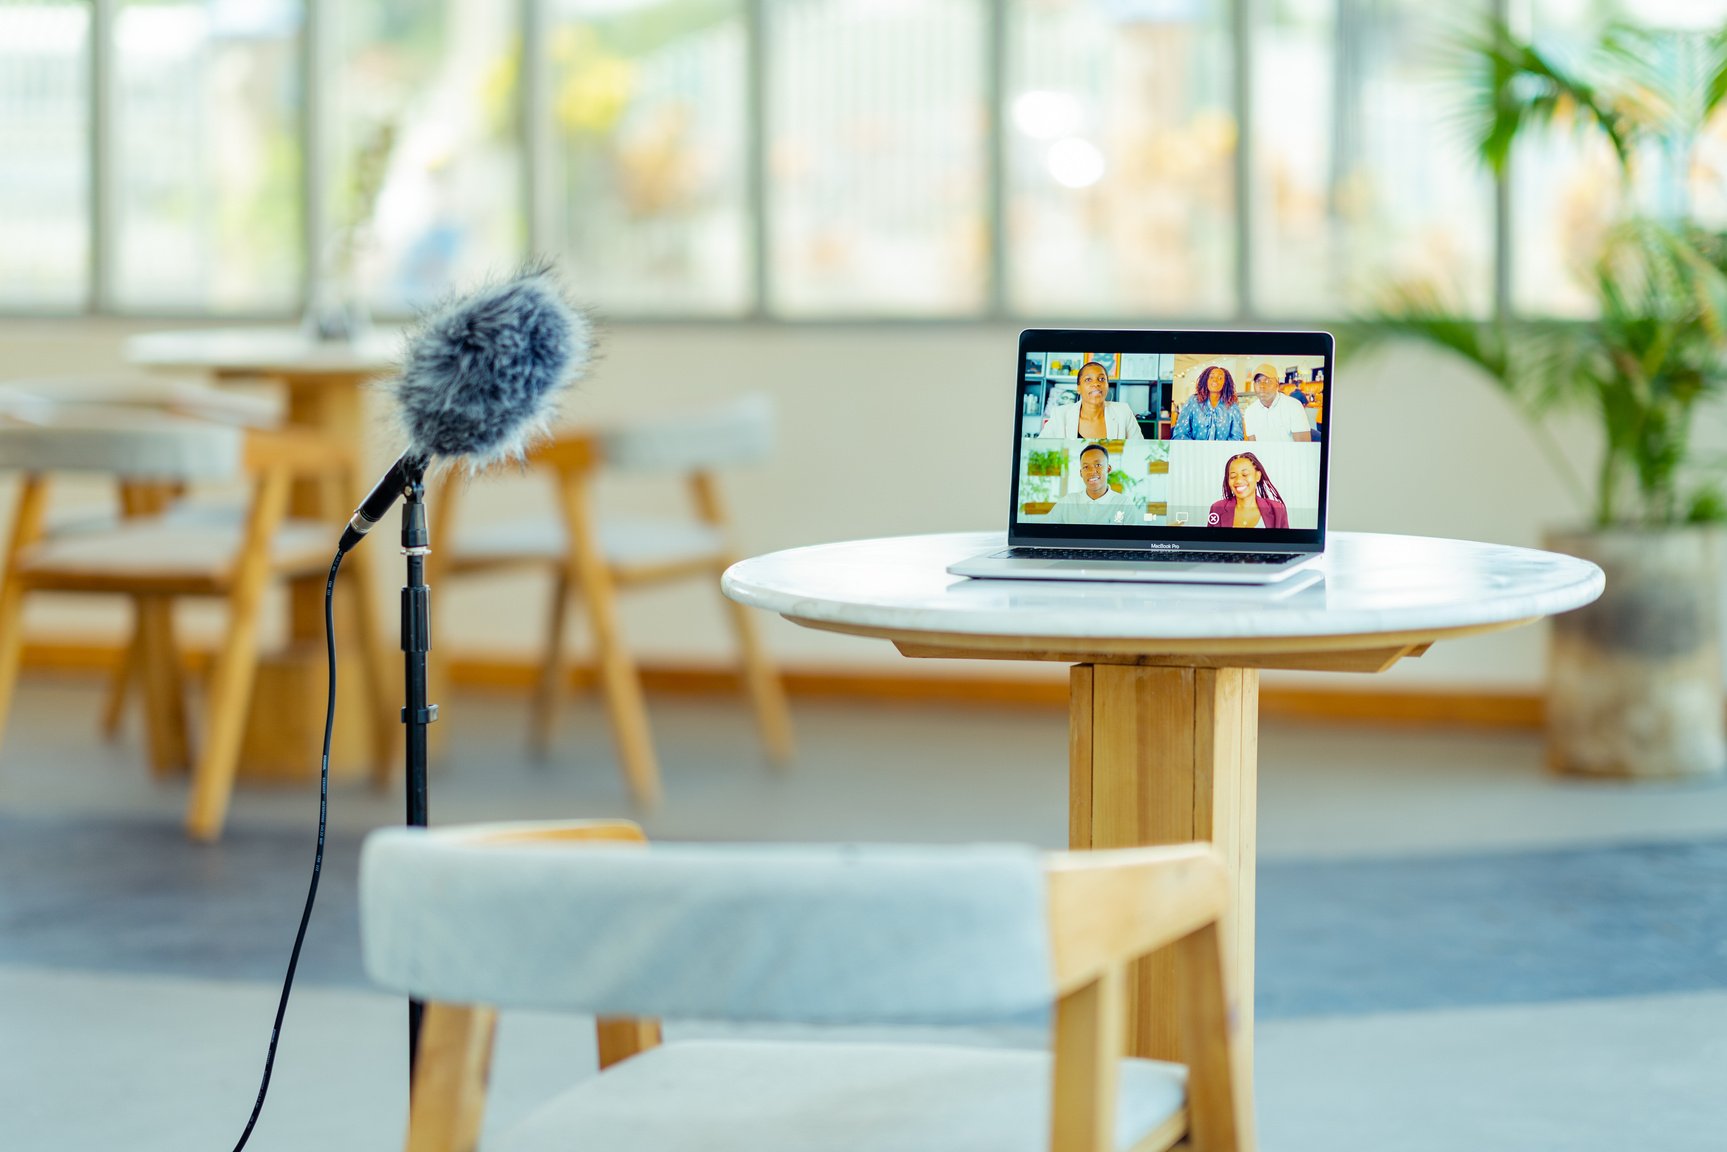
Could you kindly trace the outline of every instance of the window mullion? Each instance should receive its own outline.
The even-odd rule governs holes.
[[[521,0],[520,110],[523,188],[527,249],[532,260],[550,255],[558,237],[555,215],[556,201],[553,181],[556,138],[550,112],[551,64],[548,52],[550,22],[546,0]]]
[[[1494,315],[1502,320],[1508,318],[1512,313],[1513,273],[1512,216],[1513,207],[1511,177],[1515,157],[1509,157],[1504,170],[1494,173],[1493,300]],[[1492,19],[1500,24],[1508,23],[1510,12],[1510,0],[1489,0]]]
[[[318,280],[323,274],[323,255],[329,242],[330,222],[325,193],[332,109],[331,86],[325,79],[336,75],[336,61],[331,50],[332,12],[324,0],[304,0],[304,18],[301,48],[302,120],[300,126],[301,153],[302,249],[305,265],[301,288],[302,310],[311,307]]]
[[[1253,234],[1253,213],[1256,207],[1251,157],[1251,137],[1253,129],[1252,38],[1254,0],[1232,0],[1232,43],[1233,62],[1232,97],[1235,105],[1236,135],[1233,162],[1235,186],[1235,243],[1233,274],[1236,291],[1236,316],[1243,321],[1252,321],[1258,313],[1253,291],[1253,264],[1251,251]]]
[[[1005,212],[1007,195],[1006,135],[1004,129],[1004,108],[1007,84],[1009,0],[985,0],[986,42],[984,59],[986,148],[986,202],[987,272],[985,314],[989,319],[1002,319],[1008,314],[1007,271]]]
[[[745,0],[745,41],[746,191],[750,236],[750,266],[752,297],[748,310],[750,318],[758,320],[768,317],[771,311],[771,240],[769,231],[768,126],[767,120],[768,90],[766,75],[770,60],[766,0]]]
[[[113,85],[115,81],[114,20],[118,0],[91,0],[89,63],[90,130],[89,151],[89,282],[87,288],[87,310],[98,313],[113,311],[114,253],[116,243],[115,144]]]

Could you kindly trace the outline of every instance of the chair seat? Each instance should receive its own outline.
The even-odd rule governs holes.
[[[486,1152],[588,1152],[597,1148],[641,1152],[1047,1152],[1050,1136],[1051,1061],[1047,1052],[920,1045],[737,1041],[692,1041],[665,1045],[625,1061],[565,1092],[496,1142],[487,1142]],[[1173,1143],[1185,1104],[1186,1069],[1179,1065],[1136,1059],[1122,1062],[1114,1147],[1125,1152],[1161,1128]]]
[[[240,541],[241,515],[213,506],[174,511],[161,518],[114,522],[107,530],[80,529],[47,539],[29,549],[21,558],[22,570],[39,580],[50,577],[73,582],[118,582],[130,577],[150,581],[221,584],[232,566]],[[340,532],[319,521],[289,520],[283,522],[273,541],[272,568],[279,573],[294,575],[320,572],[329,566]]]
[[[598,528],[602,551],[609,566],[624,568],[644,568],[703,560],[725,554],[726,545],[722,533],[703,523],[670,519],[632,518],[602,522]],[[451,550],[458,567],[558,561],[567,553],[566,534],[560,521],[549,518],[458,526],[455,534],[458,538]]]

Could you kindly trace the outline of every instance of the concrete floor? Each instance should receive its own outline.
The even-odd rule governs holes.
[[[1262,1147],[1271,1150],[1625,1149],[1657,1142],[1669,1152],[1727,1147],[1727,950],[1720,986],[1651,996],[1445,1006],[1442,1010],[1296,1014],[1260,1024],[1256,1072]],[[667,804],[644,822],[658,838],[965,841],[1018,840],[1058,847],[1065,834],[1065,719],[1056,712],[798,705],[799,765],[783,777],[760,766],[748,718],[725,702],[654,700],[652,710],[666,776]],[[1538,740],[1522,735],[1403,733],[1266,725],[1261,742],[1261,859],[1357,863],[1366,871],[1387,858],[1447,860],[1566,847],[1705,841],[1727,837],[1727,788],[1569,785],[1542,776]],[[232,1147],[252,1102],[278,988],[272,982],[0,963],[0,1150],[125,1148],[137,1152]],[[296,987],[265,1114],[250,1149],[396,1147],[405,1111],[404,1009],[396,999],[353,988],[311,983]],[[0,760],[0,818],[48,825],[179,820],[184,786],[150,782],[135,734],[110,749],[90,735],[100,696],[90,683],[38,680],[22,690]],[[449,702],[450,755],[431,781],[433,821],[629,814],[597,707],[573,703],[558,754],[541,766],[520,755],[521,701],[477,695]],[[503,1023],[487,1129],[510,1123],[559,1084],[593,1066],[584,1020],[514,1014]],[[317,797],[308,789],[240,791],[227,835],[303,829],[308,863]],[[332,827],[352,833],[400,819],[400,800],[344,785],[332,793]],[[946,1040],[1036,1044],[1035,1032],[1004,1030],[947,1035]]]

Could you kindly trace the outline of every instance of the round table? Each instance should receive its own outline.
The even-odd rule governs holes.
[[[1278,587],[967,579],[946,573],[947,564],[1006,545],[1004,533],[963,533],[835,543],[779,552],[734,564],[722,579],[726,595],[811,628],[889,640],[911,657],[1063,661],[1070,664],[1069,841],[1076,850],[1209,840],[1225,858],[1233,874],[1235,901],[1224,931],[1233,975],[1232,997],[1244,1070],[1252,1068],[1258,669],[1378,672],[1440,640],[1509,628],[1591,603],[1605,587],[1601,569],[1577,558],[1526,549],[1438,538],[1348,533],[1331,533],[1318,582],[1291,592]],[[1179,1059],[1173,964],[1153,956],[1135,974],[1128,1027],[1130,1055]]]
[[[204,372],[216,380],[268,379],[284,389],[286,424],[310,428],[359,451],[375,439],[364,420],[364,384],[397,369],[401,360],[403,333],[395,328],[374,329],[351,341],[321,341],[307,336],[299,327],[280,326],[151,332],[128,338],[122,350],[129,363],[155,369]],[[319,759],[306,746],[316,747],[323,709],[323,578],[291,582],[288,600],[290,652],[262,660],[255,701],[269,696],[277,705],[267,710],[254,706],[240,768],[243,779],[316,779]],[[368,735],[338,723],[331,763],[335,776],[351,775],[370,760],[382,780],[394,735],[393,716],[368,723]],[[289,515],[342,525],[365,489],[346,490],[328,481],[300,480],[291,489]],[[370,559],[356,551],[347,562],[349,578],[369,585]]]

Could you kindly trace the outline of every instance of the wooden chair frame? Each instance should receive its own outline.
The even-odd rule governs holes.
[[[635,801],[651,808],[661,797],[662,787],[639,676],[623,634],[617,610],[617,592],[632,587],[691,577],[707,580],[718,592],[720,575],[737,558],[729,545],[715,554],[674,563],[618,567],[605,562],[590,490],[605,460],[599,435],[573,432],[532,450],[528,462],[551,473],[569,548],[560,560],[551,562],[553,584],[547,642],[532,703],[531,746],[536,755],[546,755],[555,732],[558,702],[570,675],[565,639],[569,599],[580,594],[594,641],[597,671],[627,785]],[[771,762],[782,767],[790,762],[794,749],[789,713],[781,681],[761,640],[749,607],[719,596],[739,648],[743,677]],[[443,484],[434,511],[432,578],[548,563],[543,559],[463,557],[448,550],[455,524],[456,484]],[[706,467],[684,472],[698,519],[729,540],[729,525],[716,474]]]
[[[274,568],[272,543],[287,514],[290,486],[297,478],[343,476],[351,483],[354,471],[351,451],[317,434],[297,429],[245,431],[242,470],[252,478],[252,491],[238,545],[229,564],[215,575],[32,571],[26,553],[42,537],[49,482],[46,473],[28,473],[22,479],[0,585],[0,737],[4,734],[21,661],[23,642],[21,626],[25,595],[39,591],[105,593],[129,596],[136,607],[138,643],[129,659],[140,667],[152,768],[160,775],[175,772],[190,762],[180,661],[172,630],[172,602],[186,596],[223,598],[229,606],[229,627],[215,655],[210,677],[202,746],[193,769],[185,828],[195,840],[219,839],[228,809],[256,666],[260,606]],[[363,570],[350,578],[349,611],[362,652],[368,722],[373,725],[375,754],[386,755],[394,736],[382,725],[384,661]],[[153,508],[153,496],[129,501],[130,510]]]
[[[1204,844],[1052,854],[1046,866],[1055,1020],[1052,1038],[1051,1152],[1113,1152],[1119,1064],[1125,1050],[1127,972],[1131,963],[1168,947],[1178,976],[1180,1029],[1188,1072],[1187,1107],[1135,1145],[1133,1152],[1156,1152],[1177,1147],[1195,1152],[1250,1152],[1255,1147],[1250,1103],[1236,1087],[1246,1082],[1230,1016],[1220,920],[1228,904],[1229,880],[1221,860]],[[406,1152],[474,1152],[481,1131],[497,1013],[489,1006],[433,1002],[426,1006],[411,1099]],[[595,821],[479,834],[481,841],[646,842],[639,826],[626,821]],[[595,1027],[600,1070],[659,1045],[661,1036],[657,1019],[601,1018]]]

